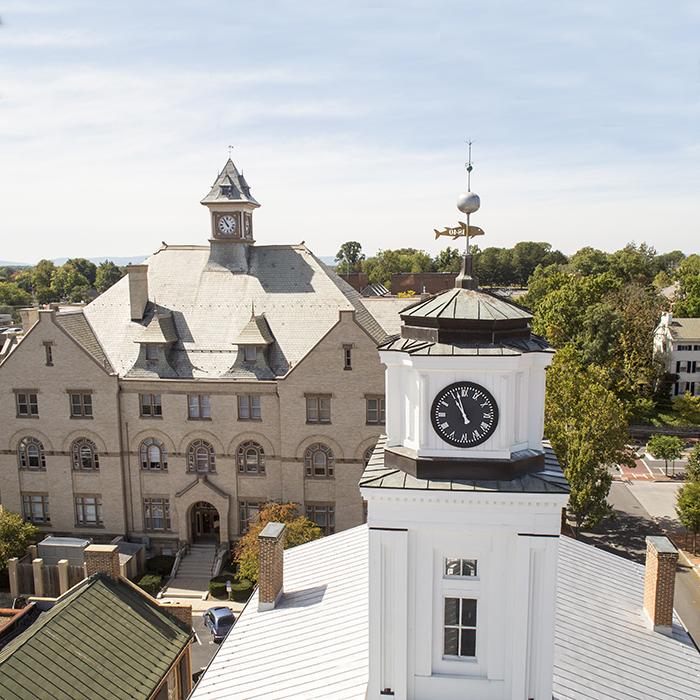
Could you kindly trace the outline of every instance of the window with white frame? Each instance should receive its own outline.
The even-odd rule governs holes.
[[[37,390],[15,390],[16,406],[16,414],[18,418],[34,417],[38,417],[38,405]]]
[[[311,394],[306,396],[306,423],[331,423],[331,399],[330,395],[321,395]]]
[[[92,396],[90,392],[69,392],[70,406],[70,414],[71,418],[93,418],[93,413]]]
[[[188,471],[200,473],[215,472],[215,455],[213,446],[205,440],[198,439],[192,442],[188,447],[187,453],[188,459]]]
[[[103,525],[102,512],[102,504],[100,495],[75,496],[75,504],[76,526],[91,526],[95,527]]]
[[[46,464],[43,444],[37,438],[28,436],[21,439],[18,444],[18,461],[20,469],[39,470],[45,470]]]
[[[445,558],[444,577],[450,578],[477,577],[477,559]]]
[[[155,438],[147,438],[140,444],[140,459],[142,469],[153,471],[164,471],[168,469],[167,456],[167,452],[163,442]]]
[[[210,399],[209,395],[201,394],[195,394],[193,395],[188,395],[188,419],[193,420],[207,420],[211,418]]]
[[[261,398],[259,395],[252,394],[238,395],[238,420],[250,420],[257,421],[261,420]]]
[[[139,394],[140,414],[141,417],[162,417],[162,411],[161,394],[148,394]]]
[[[73,442],[71,450],[73,470],[82,471],[94,471],[99,470],[99,458],[97,448],[94,442],[86,438],[79,438]]]
[[[22,494],[22,499],[23,515],[26,520],[35,524],[46,524],[50,523],[49,505],[49,499],[48,494]]]
[[[476,654],[477,608],[477,600],[473,598],[444,597],[443,652],[445,657],[468,658],[474,658]]]
[[[150,497],[143,500],[144,510],[144,529],[147,531],[158,531],[169,530],[171,525],[170,520],[170,503],[168,498],[158,497]]]
[[[249,474],[265,474],[265,458],[263,446],[254,441],[245,441],[238,446],[237,453],[237,457],[238,469],[240,473]]]
[[[309,446],[305,452],[304,463],[305,461],[305,476],[311,478],[333,478],[334,474],[334,458],[332,450],[327,446],[321,443],[316,443]]]

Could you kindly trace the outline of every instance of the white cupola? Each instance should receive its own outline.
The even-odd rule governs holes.
[[[562,508],[566,505],[569,488],[551,448],[542,441],[546,369],[554,353],[545,340],[530,333],[530,314],[518,305],[479,288],[467,253],[455,288],[414,304],[402,312],[402,333],[378,347],[386,369],[386,436],[379,441],[359,484],[367,506],[369,533],[369,700],[418,700],[474,698],[480,700],[552,700],[556,568]],[[469,192],[459,199],[460,210],[468,215],[479,209],[478,197]],[[460,225],[469,236],[482,231],[468,224]]]

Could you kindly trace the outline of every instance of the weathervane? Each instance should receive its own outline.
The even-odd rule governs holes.
[[[231,153],[234,147],[233,145],[228,145],[228,158],[231,159]]]
[[[471,154],[472,141],[467,141],[468,149],[468,160],[465,166],[467,173],[467,191],[459,196],[457,200],[457,207],[459,211],[466,215],[467,223],[459,221],[456,227],[447,227],[442,230],[434,229],[436,239],[442,236],[447,236],[455,240],[461,237],[465,237],[465,252],[461,270],[455,281],[455,287],[467,289],[478,289],[478,280],[472,275],[472,256],[470,250],[470,240],[476,236],[484,235],[483,229],[470,225],[470,215],[480,208],[480,197],[471,191],[471,173],[473,169]]]

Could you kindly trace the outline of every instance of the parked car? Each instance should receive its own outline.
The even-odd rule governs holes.
[[[214,642],[221,642],[235,622],[235,617],[230,608],[223,606],[218,606],[210,608],[204,612],[203,617],[204,624],[212,633]]]

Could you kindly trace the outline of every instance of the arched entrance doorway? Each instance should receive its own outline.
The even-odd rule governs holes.
[[[219,543],[219,528],[220,524],[218,510],[208,502],[200,501],[193,504],[190,517],[191,533],[192,541],[210,541]]]

